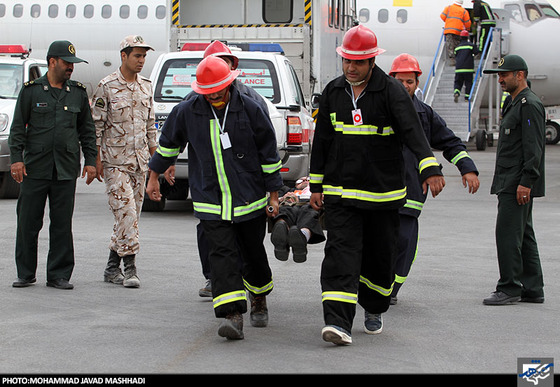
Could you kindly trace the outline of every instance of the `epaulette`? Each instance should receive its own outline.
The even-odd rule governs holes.
[[[522,102],[523,104],[527,102],[526,98],[524,96],[521,100],[521,104]]]
[[[30,86],[35,84],[35,81],[34,80],[30,80],[32,81],[25,82],[24,85],[26,87]]]
[[[83,88],[81,89],[87,90],[87,87],[85,85],[80,82],[76,82],[75,86],[76,85],[78,87]]]
[[[140,75],[140,77],[143,81],[150,82],[151,84],[151,79],[144,76]]]

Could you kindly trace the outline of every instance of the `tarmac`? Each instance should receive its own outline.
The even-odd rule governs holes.
[[[412,375],[430,378],[445,377],[457,382],[468,376],[480,376],[482,384],[500,376],[510,386],[518,381],[518,360],[525,358],[560,358],[560,293],[558,247],[560,204],[560,145],[547,145],[546,150],[547,197],[535,199],[533,214],[545,280],[545,303],[486,306],[481,301],[495,290],[498,274],[494,234],[497,199],[490,191],[495,159],[495,146],[483,151],[468,149],[480,172],[481,188],[472,196],[463,186],[457,169],[436,152],[446,177],[446,188],[437,198],[429,198],[420,219],[419,252],[408,279],[400,291],[398,303],[385,313],[383,333],[369,336],[363,332],[363,309],[358,306],[352,334],[353,345],[337,346],[323,341],[320,334],[323,323],[319,278],[324,244],[310,245],[307,262],[282,262],[275,259],[268,234],[265,242],[274,276],[274,291],[267,297],[270,319],[267,328],[253,328],[245,314],[245,340],[229,341],[217,335],[219,321],[214,315],[211,300],[197,295],[204,282],[196,242],[196,221],[189,201],[169,201],[164,212],[143,212],[140,222],[141,251],[136,260],[142,287],[134,290],[103,282],[103,271],[108,255],[108,244],[113,222],[103,184],[96,181],[88,186],[79,178],[73,226],[76,264],[72,278],[74,290],[62,290],[46,287],[45,269],[48,246],[48,209],[39,241],[39,264],[36,284],[27,288],[12,288],[15,279],[14,246],[16,223],[16,200],[0,200],[0,381],[2,385],[31,384],[29,376],[46,378],[40,384],[62,384],[60,380],[48,379],[51,375],[144,377],[137,380],[108,380],[117,384],[147,384],[155,378],[207,375],[379,375],[393,385],[391,377]]]

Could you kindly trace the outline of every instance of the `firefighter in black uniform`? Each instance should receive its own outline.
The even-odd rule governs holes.
[[[496,69],[486,69],[483,73],[497,73],[502,90],[510,93],[512,100],[504,109],[499,131],[495,171],[491,192],[498,196],[498,212],[496,224],[496,242],[500,277],[494,292],[482,301],[487,305],[500,305],[513,303],[519,301],[540,303],[544,302],[543,277],[539,254],[532,221],[533,198],[545,196],[545,112],[542,102],[529,88],[527,82],[528,67],[525,61],[517,55],[508,55],[501,59]]]
[[[473,82],[474,68],[474,56],[479,52],[477,47],[472,44],[469,40],[469,33],[467,30],[463,30],[460,35],[461,36],[461,40],[459,44],[455,49],[456,65],[454,83],[454,100],[457,104],[463,85],[465,86],[465,93],[464,100],[468,101]]]
[[[419,100],[414,94],[419,82],[418,78],[422,73],[417,60],[412,56],[406,53],[400,55],[394,60],[389,74],[402,82],[412,99],[428,141],[432,148],[442,151],[445,159],[456,166],[461,173],[463,186],[468,187],[469,193],[476,193],[480,185],[477,168],[467,151],[465,144],[447,126],[444,120],[428,105]],[[417,256],[418,238],[418,220],[427,197],[426,193],[423,193],[417,170],[418,161],[408,147],[403,146],[406,174],[407,197],[406,204],[399,210],[400,218],[400,227],[398,253],[396,265],[396,277],[391,298],[391,304],[396,304],[398,291],[407,278],[410,269]]]
[[[159,141],[159,145],[149,164],[151,170],[146,192],[152,200],[160,200],[158,176],[170,167],[188,143],[190,188],[195,214],[200,220],[208,243],[212,283],[213,304],[216,317],[224,319],[218,330],[219,335],[228,339],[243,339],[243,315],[247,310],[246,289],[252,302],[250,321],[252,325],[262,327],[267,325],[268,315],[265,296],[271,292],[273,287],[272,276],[264,246],[265,229],[267,215],[272,218],[278,214],[278,190],[283,184],[279,173],[281,164],[277,150],[275,133],[268,115],[255,100],[241,93],[231,85],[240,71],[231,69],[224,60],[216,56],[208,56],[201,61],[197,68],[196,79],[191,88],[200,95],[180,103],[173,109],[163,128]],[[239,254],[244,261],[243,273],[239,267]],[[267,205],[267,191],[271,195]]]
[[[496,26],[496,20],[491,8],[487,2],[479,0],[472,0],[473,6],[473,19],[476,24],[480,26],[480,33],[476,41],[476,45],[478,49],[482,52],[484,48],[484,45],[488,37],[490,29]]]
[[[322,330],[323,340],[339,345],[350,344],[352,324],[358,302],[366,311],[365,329],[368,334],[381,330],[381,314],[388,309],[395,275],[394,265],[396,256],[399,225],[398,210],[406,201],[402,144],[407,144],[419,160],[418,168],[425,192],[429,187],[434,197],[442,190],[445,183],[440,167],[432,152],[423,132],[411,99],[400,83],[375,66],[375,57],[385,51],[378,48],[376,35],[364,25],[358,25],[347,32],[337,52],[341,55],[344,74],[330,82],[322,92],[312,152],[310,173],[311,205],[317,211],[324,207],[327,238],[321,274],[322,298],[325,326]]]

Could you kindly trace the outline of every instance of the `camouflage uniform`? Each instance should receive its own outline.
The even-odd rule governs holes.
[[[150,156],[149,148],[157,147],[155,121],[152,98],[152,85],[149,79],[143,77],[138,74],[136,82],[127,83],[119,69],[101,80],[93,97],[92,112],[96,127],[97,145],[100,151],[108,197],[109,205],[114,215],[115,220],[109,248],[121,257],[135,255],[139,252],[138,222],[144,197],[146,178]]]

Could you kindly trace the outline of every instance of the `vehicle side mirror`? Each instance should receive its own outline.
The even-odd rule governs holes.
[[[320,93],[313,93],[311,97],[311,107],[315,109],[319,108],[319,103],[321,95]]]

